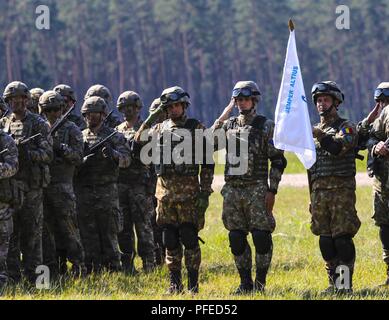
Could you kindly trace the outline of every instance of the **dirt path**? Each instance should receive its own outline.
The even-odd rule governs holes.
[[[287,174],[282,176],[282,180],[280,186],[299,187],[308,187],[307,176],[306,174]],[[368,177],[367,173],[357,173],[356,180],[358,186],[371,186],[373,179]],[[224,184],[224,176],[219,175],[214,177],[213,186],[214,190],[220,190]]]

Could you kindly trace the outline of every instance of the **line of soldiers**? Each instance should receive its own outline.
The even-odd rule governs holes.
[[[205,160],[201,162],[191,161],[180,164],[164,162],[164,152],[172,153],[180,140],[173,140],[169,151],[164,148],[163,133],[180,134],[180,129],[186,129],[195,140],[195,131],[206,131],[200,121],[187,117],[187,111],[191,103],[189,94],[180,87],[167,88],[151,106],[148,118],[142,123],[138,114],[143,105],[138,94],[128,91],[119,96],[117,107],[126,120],[113,126],[107,123],[109,93],[101,85],[88,90],[81,112],[86,122],[86,128],[82,132],[79,127],[83,119],[68,119],[53,135],[51,131],[76,101],[69,86],[60,86],[43,94],[39,99],[38,106],[46,119],[25,110],[31,101],[27,87],[18,81],[8,85],[3,96],[11,111],[1,122],[1,150],[7,150],[0,158],[1,189],[12,190],[10,197],[1,200],[0,222],[1,238],[0,259],[2,280],[7,278],[5,259],[10,238],[8,257],[8,274],[14,279],[20,278],[20,251],[23,256],[24,274],[33,282],[35,267],[42,262],[61,272],[68,259],[72,264],[72,273],[76,275],[99,271],[103,268],[114,271],[124,269],[130,274],[134,274],[135,230],[138,241],[138,250],[145,272],[153,270],[156,262],[156,239],[158,249],[164,248],[170,281],[168,293],[182,293],[182,258],[188,273],[188,291],[197,294],[201,254],[199,232],[204,228],[205,216],[212,190],[214,163]],[[326,292],[352,292],[352,280],[346,288],[337,288],[338,266],[348,266],[352,278],[355,260],[355,248],[353,240],[361,225],[355,208],[356,198],[355,164],[358,135],[365,138],[369,153],[381,169],[375,169],[375,218],[379,227],[385,254],[385,261],[389,266],[388,225],[388,162],[389,155],[386,107],[389,103],[389,85],[383,83],[375,92],[377,106],[368,117],[357,126],[338,115],[338,108],[344,101],[344,95],[334,81],[323,81],[315,84],[312,89],[312,97],[320,116],[320,123],[312,128],[317,151],[317,162],[308,172],[311,200],[312,232],[319,237],[319,246],[325,262],[330,285]],[[272,234],[276,226],[273,210],[278,187],[287,164],[283,151],[275,149],[273,141],[274,122],[255,112],[261,96],[258,85],[251,81],[241,81],[233,88],[231,101],[211,128],[213,132],[222,130],[228,138],[226,144],[214,143],[214,150],[228,148],[231,136],[239,140],[244,133],[248,133],[247,172],[236,174],[236,164],[228,152],[226,158],[225,179],[226,183],[221,192],[224,198],[222,220],[229,233],[229,243],[241,281],[234,294],[264,292],[273,252]],[[149,140],[142,139],[143,133],[160,135],[160,160],[151,169],[142,162],[142,148]],[[249,232],[252,237],[255,251],[256,277],[252,279],[252,250],[247,240]],[[235,106],[240,111],[238,116],[230,116]],[[44,238],[42,258],[42,229],[46,234]]]

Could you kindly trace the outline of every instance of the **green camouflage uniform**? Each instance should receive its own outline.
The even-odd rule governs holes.
[[[355,250],[352,239],[358,231],[361,225],[355,206],[356,202],[355,159],[355,148],[357,144],[358,136],[356,127],[352,122],[340,118],[336,116],[328,117],[316,126],[326,134],[320,139],[314,138],[317,154],[317,161],[309,171],[311,194],[311,212],[312,216],[311,227],[312,233],[320,237],[321,249],[325,263],[331,286],[336,278],[335,274],[337,266],[345,264],[353,275],[355,260]],[[325,145],[329,143],[336,143],[339,147],[340,152],[336,155],[330,153]],[[342,238],[346,236],[346,245],[338,245]],[[334,254],[328,255],[328,246],[329,242],[331,247]]]
[[[236,266],[240,273],[243,284],[243,278],[251,279],[252,259],[252,253],[251,248],[246,239],[249,232],[253,233],[253,239],[257,231],[266,232],[270,235],[275,230],[276,224],[273,213],[268,213],[265,204],[265,195],[270,189],[275,195],[286,164],[283,152],[275,148],[272,140],[274,128],[274,122],[252,112],[248,114],[241,114],[237,117],[233,117],[223,123],[218,122],[214,125],[213,130],[222,129],[229,135],[234,134],[238,135],[242,132],[248,133],[248,164],[247,173],[240,175],[231,175],[229,170],[232,166],[227,158],[225,174],[225,184],[221,192],[224,198],[222,218],[225,228],[231,232],[239,232],[243,234],[244,247],[238,255],[233,252]],[[273,246],[272,243],[266,253],[260,252],[256,246],[255,260],[256,264],[257,276],[261,273],[263,278],[267,274],[272,258]],[[269,175],[269,159],[272,163]],[[237,148],[243,154],[239,144]],[[247,274],[246,278],[243,274]]]
[[[72,264],[74,272],[81,271],[77,269],[84,267],[84,253],[79,232],[76,211],[76,199],[73,188],[73,178],[76,165],[81,164],[83,156],[83,137],[79,128],[72,122],[66,121],[57,132],[53,135],[54,145],[54,159],[50,166],[51,182],[49,186],[44,190],[44,220],[45,224],[43,250],[44,264],[50,267],[52,275],[58,273],[58,267],[56,249],[58,247],[65,250],[67,257]]]
[[[150,271],[155,265],[155,249],[152,224],[152,220],[154,216],[154,207],[152,195],[148,191],[148,181],[150,178],[150,168],[144,165],[137,159],[133,157],[130,167],[125,169],[121,169],[119,175],[119,201],[124,220],[124,226],[123,230],[119,235],[119,242],[121,250],[124,254],[122,258],[123,266],[131,260],[133,260],[135,253],[135,240],[134,227],[135,227],[138,244],[138,252],[143,262],[143,266],[146,271]],[[116,128],[120,132],[124,135],[129,143],[132,139],[142,123],[138,121],[133,128],[129,128],[126,121]]]
[[[7,266],[6,261],[9,247],[9,243],[13,228],[12,217],[13,211],[14,211],[12,203],[15,199],[12,193],[12,180],[9,179],[14,176],[18,169],[18,152],[14,140],[6,134],[0,129],[0,152],[8,148],[7,152],[0,156],[0,289],[8,281]]]
[[[7,118],[3,118],[0,124],[4,131],[12,135],[17,142],[23,139],[40,133],[42,135],[25,145],[19,147],[19,170],[15,177],[16,182],[22,190],[24,200],[21,207],[15,210],[13,217],[14,227],[14,231],[11,237],[10,246],[8,256],[8,266],[9,274],[16,280],[20,279],[21,266],[20,265],[20,253],[23,253],[23,266],[24,272],[29,281],[34,282],[36,277],[35,272],[37,266],[41,265],[42,259],[43,197],[43,189],[49,184],[50,178],[48,166],[53,158],[52,141],[48,134],[49,130],[48,126],[40,116],[27,111],[26,112],[25,118],[20,121],[15,119],[14,114]]]
[[[199,173],[191,175],[184,175],[174,171],[168,172],[156,169],[158,177],[156,191],[156,197],[158,201],[157,210],[157,223],[162,227],[172,227],[178,229],[184,224],[191,225],[199,231],[203,229],[204,225],[204,217],[200,215],[195,204],[197,197],[200,192],[211,194],[213,191],[211,187],[214,173],[214,166],[201,165],[200,178]],[[166,263],[170,271],[181,271],[182,261],[183,256],[185,256],[185,264],[188,270],[199,270],[201,259],[201,252],[199,244],[193,249],[184,248],[181,242],[176,250],[172,250],[166,249]],[[168,132],[172,132],[178,129],[184,129],[188,118],[184,115],[179,121],[167,120],[162,123],[155,126],[152,131],[157,133]],[[203,130],[206,128],[199,122],[195,129]]]
[[[378,158],[374,153],[375,146],[381,141],[386,141],[389,137],[389,108],[385,107],[380,115],[372,125],[369,142],[368,140],[369,154],[375,159],[376,167],[374,174],[373,191],[373,200],[374,212],[373,219],[375,220],[375,224],[379,227],[389,227],[389,205],[388,207],[389,199],[389,162],[387,158]],[[389,250],[384,249],[383,258],[389,269]]]
[[[122,134],[118,133],[106,143],[118,154],[119,159],[118,163],[111,159],[102,157],[101,150],[97,151],[95,155],[85,160],[78,171],[76,183],[77,187],[77,194],[78,212],[81,236],[85,252],[85,262],[89,273],[93,270],[98,271],[104,266],[111,270],[120,270],[120,257],[117,234],[122,230],[122,216],[119,208],[117,179],[118,181],[119,168],[125,168],[129,166],[130,160],[130,151]],[[86,150],[112,133],[113,129],[103,126],[96,135],[88,128],[83,131],[83,139]]]

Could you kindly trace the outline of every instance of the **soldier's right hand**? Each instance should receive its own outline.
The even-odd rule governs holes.
[[[382,110],[382,108],[380,104],[378,103],[376,103],[375,107],[373,109],[370,113],[367,118],[369,124],[373,123],[377,118],[380,114]]]
[[[221,115],[218,120],[222,122],[226,121],[229,117],[229,116],[233,110],[236,104],[235,103],[235,99],[233,98],[231,98],[229,105],[224,109]]]
[[[384,142],[382,141],[375,146],[374,152],[376,155],[383,156],[385,157],[389,155],[389,151],[387,147],[386,147]]]
[[[158,119],[160,115],[164,110],[164,106],[162,105],[159,106],[159,107],[149,114],[148,118],[144,121],[145,124],[149,126],[152,126]]]

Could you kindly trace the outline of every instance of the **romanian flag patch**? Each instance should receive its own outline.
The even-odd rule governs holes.
[[[343,128],[342,131],[343,134],[345,135],[349,134],[353,134],[353,129],[351,128]]]

